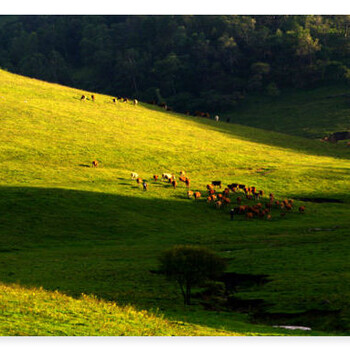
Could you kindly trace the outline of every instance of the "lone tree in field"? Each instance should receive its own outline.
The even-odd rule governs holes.
[[[179,284],[184,300],[185,305],[189,305],[191,300],[191,287],[198,286],[207,281],[212,280],[220,276],[224,271],[226,267],[226,262],[220,257],[206,248],[193,246],[185,246],[179,245],[163,252],[159,259],[160,263],[160,271],[164,273],[170,280],[174,280]]]

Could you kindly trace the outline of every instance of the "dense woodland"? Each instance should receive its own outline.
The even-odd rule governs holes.
[[[199,110],[212,112],[229,110],[243,101],[247,95],[256,93],[277,96],[286,88],[304,88],[350,81],[350,16],[183,16],[0,16],[0,68],[24,75],[88,90],[119,96],[135,97],[143,101],[165,102],[179,112]]]

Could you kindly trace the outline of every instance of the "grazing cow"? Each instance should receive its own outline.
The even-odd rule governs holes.
[[[179,179],[181,182],[186,182],[186,179],[188,179],[184,176],[180,176]]]
[[[148,185],[146,181],[144,179],[143,184],[143,190],[146,191],[147,191],[148,187]]]
[[[185,182],[187,187],[191,186],[190,185],[190,179],[188,178],[186,178]]]
[[[218,201],[216,202],[216,206],[219,210],[220,209],[223,203],[221,202],[223,201]]]
[[[179,174],[181,176],[185,176],[185,174],[186,176],[185,171],[181,170]]]
[[[158,180],[159,176],[157,175],[153,175],[153,178],[156,182]]]
[[[231,200],[229,198],[225,197],[222,198],[224,204],[226,205],[230,204]]]
[[[93,167],[97,167],[98,166],[98,162],[99,161],[96,160],[92,161],[92,165]]]
[[[214,190],[214,186],[209,184],[205,187],[209,190],[208,191]]]
[[[172,175],[167,173],[163,173],[162,175],[162,179],[165,180],[170,180],[172,177]]]
[[[175,190],[177,186],[177,184],[176,180],[172,180],[172,182],[171,183],[174,188]]]
[[[344,131],[342,132],[336,132],[328,136],[327,136],[320,140],[323,141],[330,142],[332,143],[336,143],[341,140],[343,140],[350,139],[350,131]]]
[[[190,198],[194,195],[194,192],[192,191],[187,191],[187,197]]]
[[[133,100],[133,105],[137,105],[138,104],[138,100],[136,99]]]
[[[302,213],[306,212],[305,211],[305,206],[300,206],[299,208],[299,212]]]
[[[212,185],[215,187],[219,186],[217,187],[221,188],[222,187],[221,182],[222,181],[212,181]]]
[[[200,198],[201,197],[201,193],[198,191],[194,193],[194,196],[196,200]]]
[[[219,116],[217,114],[215,117],[215,121],[218,122],[219,120]]]
[[[254,215],[253,214],[252,212],[247,212],[246,215],[247,220],[248,219],[252,219]]]
[[[95,97],[96,96],[92,95],[91,96],[92,101],[95,101]]]
[[[139,177],[136,179],[136,181],[139,185],[140,184],[144,181]]]
[[[128,99],[126,98],[122,98],[122,102],[128,102]]]
[[[139,177],[139,175],[137,173],[133,172],[131,174],[131,179],[135,179]]]
[[[86,100],[86,96],[84,95],[82,95],[80,100]]]
[[[233,184],[235,183],[228,185],[228,187],[232,192],[236,192],[238,185],[239,184]]]

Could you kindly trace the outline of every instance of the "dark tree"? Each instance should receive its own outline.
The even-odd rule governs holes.
[[[221,258],[207,248],[195,246],[185,246],[179,245],[163,252],[159,259],[160,263],[160,271],[166,275],[168,279],[172,280],[177,282],[184,298],[184,304],[189,305],[191,301],[191,291],[192,287],[201,285],[209,280],[215,279],[223,273],[226,267],[226,262]]]

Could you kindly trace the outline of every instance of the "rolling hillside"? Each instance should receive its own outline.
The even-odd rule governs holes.
[[[102,300],[96,307],[108,312],[112,302],[121,307],[129,304],[135,312],[145,310],[161,316],[151,316],[150,334],[227,334],[231,335],[326,334],[349,334],[350,319],[349,294],[349,211],[350,149],[341,144],[337,145],[326,144],[310,139],[239,125],[170,113],[148,104],[112,103],[112,97],[95,94],[96,101],[79,101],[83,93],[89,97],[91,93],[23,77],[0,70],[0,148],[0,296],[1,311],[7,314],[7,322],[0,325],[0,335],[14,335],[11,318],[21,334],[89,335],[96,334],[96,328],[60,328],[60,312],[67,313],[78,320],[90,299],[80,299],[81,294],[93,295]],[[210,247],[229,262],[228,272],[268,276],[268,283],[261,285],[238,286],[235,296],[245,300],[264,300],[264,306],[260,313],[242,313],[217,299],[203,300],[198,289],[193,305],[184,308],[181,294],[176,286],[157,273],[157,258],[163,250],[177,244],[196,244]],[[247,220],[239,215],[231,222],[227,210],[218,210],[206,203],[205,186],[213,180],[221,180],[224,185],[235,182],[253,186],[275,195],[276,199],[293,198],[295,209],[282,218],[278,209],[272,210],[272,220],[259,219]],[[187,198],[185,185],[181,184],[174,190],[168,183],[152,180],[152,174],[177,173],[184,169],[191,179],[191,189],[202,191],[203,197],[196,202]],[[29,323],[37,307],[56,309],[57,321],[41,332]],[[313,332],[288,331],[270,326],[287,322],[312,327]],[[134,170],[150,184],[146,193],[129,176]],[[69,298],[69,310],[53,305],[52,290],[58,298]],[[40,299],[34,307],[25,296],[40,287]],[[174,321],[187,324],[184,332],[170,326]],[[127,335],[141,334],[143,330],[132,331],[129,325]],[[301,204],[306,206],[305,214],[300,214],[297,209]],[[11,305],[27,310],[28,314],[19,313]],[[99,160],[99,168],[91,168],[93,159]],[[123,333],[115,327],[115,336]],[[236,194],[230,197],[235,204]],[[88,324],[88,314],[83,323]]]

